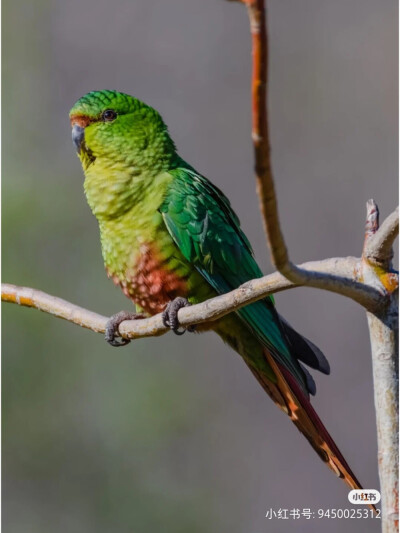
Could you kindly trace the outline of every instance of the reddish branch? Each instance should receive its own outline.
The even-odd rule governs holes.
[[[268,98],[268,46],[265,5],[263,0],[243,2],[247,5],[252,39],[252,136],[254,148],[256,181],[264,227],[268,240],[273,262],[276,268],[285,276],[289,266],[289,258],[279,222],[278,209],[271,163],[267,102]]]

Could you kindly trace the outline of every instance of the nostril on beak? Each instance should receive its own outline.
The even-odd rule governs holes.
[[[82,145],[84,138],[84,128],[76,124],[75,124],[72,129],[72,140],[75,146],[78,153],[82,152],[81,151]]]

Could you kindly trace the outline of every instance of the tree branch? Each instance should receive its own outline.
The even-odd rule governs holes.
[[[360,280],[375,288],[379,291],[383,288],[386,295],[387,296],[398,290],[399,282],[398,273],[392,270],[392,266],[391,262],[393,255],[392,245],[399,231],[399,221],[398,208],[391,214],[387,217],[379,228],[379,211],[378,207],[373,199],[367,201],[367,217],[365,229],[365,237],[362,255],[360,273]],[[387,304],[389,303],[388,298],[386,298]]]
[[[192,325],[216,320],[231,312],[271,294],[297,286],[278,273],[274,273],[265,277],[247,282],[232,292],[219,296],[202,303],[179,310],[178,317],[180,324],[185,327]],[[32,288],[20,287],[9,284],[2,284],[2,301],[9,302],[37,309],[96,332],[104,333],[108,318],[75,305],[62,299]],[[359,267],[359,260],[352,257],[346,258],[334,258],[321,261],[304,263],[301,267],[305,270],[309,270],[316,274],[335,280],[335,293],[337,283],[341,283],[343,294],[355,300],[368,309],[375,309],[383,297],[376,290],[358,282],[356,278]],[[163,334],[168,330],[162,323],[161,314],[150,318],[124,322],[120,327],[120,332],[123,337],[131,339]]]
[[[367,312],[367,316],[371,345],[378,448],[378,466],[382,501],[382,532],[387,533],[395,533],[398,529],[398,470],[399,430],[398,419],[399,397],[398,350],[398,275],[390,271],[393,241],[398,233],[398,208],[379,226],[379,210],[374,200],[368,200],[367,205],[367,215],[364,244],[361,265],[361,278],[372,286],[384,285],[386,292],[386,306],[375,313]]]
[[[397,207],[386,219],[379,228],[379,212],[378,208],[373,200],[369,200],[367,204],[369,213],[373,218],[372,227],[368,226],[367,229],[368,236],[365,240],[363,253],[363,257],[370,262],[384,266],[389,267],[393,256],[393,251],[392,249],[393,243],[399,232],[399,208]]]
[[[278,205],[275,189],[272,168],[268,119],[268,32],[266,18],[265,0],[237,0],[241,3],[245,4],[248,11],[252,41],[252,137],[254,149],[256,183],[265,233],[266,233],[272,261],[278,271],[294,284],[306,286],[343,294],[341,281],[330,277],[327,274],[306,270],[293,264],[290,260],[279,220]]]
[[[379,229],[379,210],[372,199],[368,204],[365,242],[359,272],[359,278],[363,283],[381,294],[381,306],[367,313],[370,332],[372,352],[379,455],[379,468],[382,497],[382,528],[385,533],[391,533],[397,530],[396,516],[398,504],[398,373],[397,357],[398,337],[398,274],[391,271],[392,245],[398,233],[399,225],[398,210],[391,214]],[[247,6],[252,37],[252,136],[254,147],[257,188],[264,225],[273,262],[279,272],[293,283],[328,290],[342,294],[343,286],[337,278],[326,280],[327,274],[306,271],[291,263],[279,221],[277,201],[273,179],[270,150],[267,107],[268,71],[268,37],[266,19],[265,0],[240,0]]]
[[[398,533],[398,475],[399,453],[399,429],[398,420],[399,398],[398,393],[399,389],[398,356],[398,294],[395,294],[388,310],[381,314],[367,313],[372,355],[374,399],[376,415],[378,450],[378,467],[380,482],[382,517],[382,533]]]
[[[252,135],[254,149],[256,182],[263,222],[268,241],[273,263],[279,272],[295,283],[299,281],[291,279],[287,274],[290,270],[290,265],[287,250],[279,221],[278,208],[271,163],[267,100],[268,96],[268,40],[265,5],[263,0],[256,0],[252,1],[244,1],[248,10],[252,40]]]

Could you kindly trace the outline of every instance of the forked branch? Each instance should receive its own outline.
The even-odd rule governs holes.
[[[398,364],[397,360],[398,342],[398,274],[391,270],[392,246],[399,230],[399,220],[398,209],[387,218],[379,228],[379,211],[374,201],[370,200],[367,205],[367,220],[365,241],[358,276],[359,281],[381,293],[381,305],[374,310],[369,309],[367,314],[371,340],[374,381],[374,389],[377,424],[379,459],[378,463],[382,496],[382,532],[387,533],[398,532]],[[341,293],[341,283],[339,279],[330,279],[328,285],[326,274],[306,271],[291,263],[280,225],[271,163],[267,108],[268,90],[268,38],[266,17],[265,0],[238,0],[247,6],[252,37],[253,64],[252,73],[252,109],[253,125],[252,134],[255,156],[255,169],[259,199],[265,229],[273,262],[279,272],[293,283],[324,289],[328,287],[331,291]]]
[[[392,214],[387,217],[379,228],[379,212],[378,208],[373,200],[369,200],[368,204],[369,212],[373,219],[365,240],[363,254],[364,258],[370,262],[384,267],[389,268],[393,255],[393,243],[399,232],[399,207]]]
[[[392,245],[395,237],[398,233],[398,210],[392,213],[379,228],[379,209],[373,200],[368,200],[367,205],[367,220],[361,268],[361,277],[373,286],[385,285],[386,305],[379,311],[367,313],[371,345],[378,448],[378,465],[382,502],[382,532],[387,533],[395,533],[398,529],[398,481],[399,435],[398,414],[399,404],[398,331],[398,274],[391,271]]]
[[[265,232],[267,236],[272,261],[278,271],[294,284],[322,289],[343,294],[341,280],[320,272],[312,271],[297,266],[291,262],[280,225],[277,200],[272,169],[268,116],[268,33],[265,0],[235,0],[246,5],[248,11],[252,41],[252,79],[251,83],[252,103],[252,137],[254,149],[256,183]],[[371,244],[368,254],[371,258],[374,253],[380,258],[387,257],[390,251],[393,240],[398,233],[398,209],[396,226],[396,212],[386,221]]]

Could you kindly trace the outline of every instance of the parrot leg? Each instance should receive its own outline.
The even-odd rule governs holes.
[[[146,318],[145,315],[132,312],[124,311],[120,311],[112,316],[108,321],[106,325],[105,335],[105,339],[111,346],[116,347],[124,346],[130,343],[131,340],[120,337],[119,332],[119,325],[124,321],[129,320],[133,320],[137,319]]]
[[[183,335],[187,329],[187,331],[192,332],[195,330],[195,326],[190,326],[181,330],[179,329],[180,325],[177,316],[178,312],[181,308],[190,306],[191,305],[186,298],[178,297],[168,303],[165,309],[162,314],[162,319],[165,326],[170,328],[174,333],[178,335]]]

